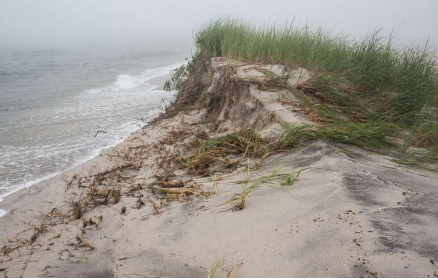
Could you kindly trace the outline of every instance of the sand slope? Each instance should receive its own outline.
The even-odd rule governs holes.
[[[196,152],[196,139],[206,134],[213,134],[205,110],[185,110],[174,116],[160,119],[134,134],[124,142],[82,165],[32,187],[8,196],[0,205],[9,212],[0,219],[0,277],[205,277],[213,267],[218,266],[215,276],[224,276],[229,273],[244,277],[438,277],[438,174],[428,171],[412,169],[396,164],[389,158],[359,148],[322,141],[313,142],[293,151],[271,155],[257,168],[258,159],[251,159],[249,176],[247,170],[248,161],[243,161],[232,169],[220,169],[208,176],[193,174],[179,161]],[[252,86],[240,110],[230,110],[216,127],[223,131],[230,117],[239,118],[240,114],[255,104],[261,111],[251,111],[254,116],[268,112],[275,113],[279,105],[272,99],[263,102],[256,87]],[[152,190],[159,179],[170,172],[174,173],[169,182],[183,182],[186,195],[160,195]],[[271,177],[251,193],[242,210],[236,211],[229,199],[265,175]],[[284,185],[284,174],[300,172],[294,184]],[[79,218],[73,208],[78,201],[84,207]],[[277,120],[290,115],[283,113],[276,115]],[[121,195],[117,200],[115,193],[119,188]],[[224,107],[218,109],[217,115],[224,111]],[[286,93],[275,91],[279,96]]]

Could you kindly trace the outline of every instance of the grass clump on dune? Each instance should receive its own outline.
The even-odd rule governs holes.
[[[427,47],[414,47],[401,49],[394,46],[392,35],[386,38],[381,36],[379,30],[361,40],[355,40],[346,36],[330,34],[321,29],[312,29],[308,27],[297,27],[292,24],[287,24],[281,27],[274,25],[260,28],[238,20],[222,19],[211,22],[200,30],[195,37],[198,51],[210,57],[220,56],[244,61],[286,65],[291,67],[300,66],[312,72],[312,78],[301,90],[310,89],[314,92],[321,92],[331,100],[330,106],[315,106],[315,110],[326,119],[326,123],[321,129],[301,128],[296,131],[311,138],[326,137],[338,142],[371,147],[389,146],[399,142],[395,138],[405,140],[404,150],[413,145],[427,148],[429,157],[435,157],[438,150],[438,126],[436,120],[438,101],[438,77],[437,56]]]
[[[268,147],[268,151],[274,151],[285,150],[296,147],[307,140],[314,140],[320,138],[326,138],[335,142],[371,148],[384,147],[392,146],[388,139],[388,136],[395,135],[395,129],[385,122],[356,123],[347,121],[345,122],[338,121],[338,122],[325,126],[299,125],[287,124],[283,125],[285,131],[277,140]]]
[[[221,167],[229,167],[234,165],[247,156],[253,156],[258,154],[261,149],[263,142],[258,133],[254,130],[249,129],[223,136],[209,139],[203,141],[198,151],[197,155],[189,159],[187,166],[192,172],[196,172],[201,174],[205,174],[209,173],[208,168],[214,164],[221,163]],[[237,156],[234,160],[229,158],[229,156]]]

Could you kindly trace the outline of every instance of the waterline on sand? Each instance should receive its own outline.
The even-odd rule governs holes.
[[[23,151],[27,147],[10,147],[9,155],[4,167],[0,165],[0,174],[5,170],[4,177],[0,176],[0,184],[3,180],[3,194],[0,188],[0,202],[7,196],[19,190],[30,187],[42,181],[46,180],[75,167],[97,156],[101,151],[112,147],[122,142],[130,135],[145,125],[161,113],[164,108],[163,103],[170,103],[175,93],[161,90],[161,85],[157,85],[154,80],[170,75],[174,69],[185,63],[176,63],[164,67],[146,70],[140,74],[132,76],[125,74],[118,75],[116,81],[109,86],[100,87],[86,90],[79,96],[84,99],[88,99],[88,104],[80,105],[77,109],[66,113],[77,115],[81,118],[90,113],[89,119],[94,119],[93,113],[97,115],[106,114],[110,111],[116,115],[121,111],[132,109],[120,122],[117,117],[109,116],[105,118],[106,124],[97,126],[93,124],[88,133],[80,136],[74,142],[69,139],[70,143],[63,142],[58,144],[29,146],[33,151]],[[38,170],[40,174],[35,173],[28,175],[29,171],[24,169],[32,166],[37,166],[34,170]],[[104,130],[109,133],[94,135],[96,130]],[[48,168],[50,164],[56,166],[62,166],[57,170]],[[7,213],[0,208],[0,217]],[[14,149],[23,154],[13,155]],[[73,121],[68,119],[60,121],[67,123]],[[131,105],[130,98],[135,99],[135,103]],[[16,160],[12,166],[10,159]],[[20,183],[17,178],[23,178]],[[105,99],[113,99],[108,101],[104,102]],[[2,149],[8,149],[7,145]],[[20,165],[24,167],[20,170]],[[25,162],[30,160],[33,162]]]

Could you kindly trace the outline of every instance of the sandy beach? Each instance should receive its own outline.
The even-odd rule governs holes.
[[[353,146],[336,144],[326,140],[313,141],[295,150],[272,154],[261,162],[255,159],[241,161],[225,169],[218,168],[207,174],[200,174],[187,167],[185,159],[196,154],[200,139],[218,134],[226,127],[231,131],[243,114],[247,116],[244,120],[258,120],[260,116],[272,114],[272,119],[306,121],[302,114],[294,113],[291,103],[277,101],[289,94],[285,91],[272,91],[271,95],[260,95],[257,87],[249,87],[249,91],[234,101],[235,106],[224,105],[220,110],[230,110],[211,122],[208,111],[201,108],[180,110],[160,117],[115,147],[105,150],[94,159],[31,187],[7,196],[0,206],[8,212],[0,219],[0,277],[205,277],[213,272],[216,277],[234,276],[239,277],[438,277],[438,213],[435,206],[438,200],[437,177],[435,172],[411,168],[395,163],[392,158]],[[240,208],[236,199],[243,189],[259,184]],[[238,72],[234,78],[245,79],[249,71]],[[269,126],[266,138],[272,133],[273,126]],[[222,66],[216,64],[218,74]]]

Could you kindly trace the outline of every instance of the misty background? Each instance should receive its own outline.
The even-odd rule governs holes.
[[[296,23],[307,23],[314,26],[320,26],[335,33],[342,32],[359,38],[378,28],[385,28],[384,34],[388,34],[394,28],[397,43],[403,45],[424,45],[428,38],[430,45],[436,48],[438,44],[438,1],[434,0],[330,0],[273,0],[265,1],[249,0],[217,1],[195,0],[127,0],[121,1],[109,0],[0,0],[0,47],[16,48],[29,47],[47,48],[139,46],[150,46],[154,43],[161,48],[169,44],[178,44],[182,47],[189,48],[192,42],[192,35],[199,27],[215,17],[228,16],[245,19],[262,24],[275,21],[279,23],[296,18]]]

